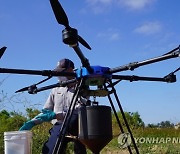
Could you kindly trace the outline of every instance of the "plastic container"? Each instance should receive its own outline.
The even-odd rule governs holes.
[[[30,131],[12,131],[10,132],[4,132],[4,146],[5,144],[4,148],[5,154],[32,154],[32,132]]]

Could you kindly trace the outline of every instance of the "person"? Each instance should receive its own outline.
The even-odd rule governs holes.
[[[53,126],[50,130],[50,135],[48,139],[45,143],[43,147],[42,152],[44,154],[51,154],[53,151],[60,132],[61,126],[62,128],[63,121],[72,99],[75,90],[74,89],[75,84],[70,84],[64,87],[57,87],[52,89],[48,98],[42,110],[42,112],[31,120],[26,122],[20,129],[20,131],[25,130],[29,130],[36,125],[46,121],[51,121],[53,125]],[[78,108],[82,106],[81,105],[86,103],[87,99],[83,97],[79,97],[78,100],[79,101],[75,104],[75,108],[72,115],[69,125],[67,129],[67,133],[77,136],[78,134]],[[55,70],[57,71],[70,72],[74,72],[74,64],[71,60],[67,59],[63,59],[59,61]],[[78,140],[74,140],[74,153],[77,154],[86,154],[86,149],[84,145],[79,141]],[[61,154],[65,153],[66,147],[68,143],[70,140],[69,139],[65,137],[63,141],[62,148],[60,152]],[[74,77],[67,76],[69,77],[62,76],[57,78],[59,82],[69,80],[73,78]]]

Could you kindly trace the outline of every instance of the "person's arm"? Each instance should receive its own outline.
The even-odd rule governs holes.
[[[34,126],[42,123],[43,122],[39,119],[34,118],[24,123],[23,126],[18,130],[20,131],[27,130],[31,130]]]
[[[22,127],[19,129],[20,131],[25,130],[30,130],[35,126],[44,122],[50,121],[55,118],[56,118],[56,114],[52,111],[53,105],[53,100],[54,94],[53,96],[53,92],[52,90],[45,104],[46,107],[47,105],[46,109],[43,109],[41,113],[36,116],[32,119],[24,123]]]
[[[25,130],[30,130],[36,125],[40,124],[44,122],[48,122],[56,118],[56,114],[52,111],[47,109],[42,109],[42,112],[32,119],[24,123],[24,125],[19,129],[20,131]]]

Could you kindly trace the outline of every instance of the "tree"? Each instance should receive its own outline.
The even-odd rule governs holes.
[[[40,111],[36,109],[28,108],[26,109],[27,115],[27,117],[30,119],[34,118],[34,117],[40,113]]]
[[[132,129],[136,129],[140,127],[144,127],[145,125],[138,112],[125,112],[125,116],[127,120],[128,123]],[[121,112],[119,112],[121,111],[117,112],[119,119],[122,125],[125,126],[125,123],[122,116]],[[115,127],[117,127],[117,125],[118,125],[114,114],[112,114],[112,122]]]
[[[156,124],[148,124],[147,127],[150,128],[157,128],[159,126]]]
[[[132,115],[131,116],[133,122],[132,126],[133,124],[135,128],[142,127],[146,126],[145,125],[138,112],[134,112],[130,114]]]
[[[3,109],[0,113],[0,132],[11,131],[18,130],[22,125],[26,119],[26,118],[22,116],[22,115],[15,112],[13,112],[9,113],[8,111],[4,110]]]
[[[162,122],[158,123],[158,127],[163,128],[170,128],[174,127],[174,124],[169,121],[160,121]]]

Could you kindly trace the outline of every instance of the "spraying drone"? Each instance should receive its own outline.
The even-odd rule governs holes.
[[[24,74],[31,75],[39,75],[46,76],[47,78],[37,83],[21,89],[15,92],[20,92],[27,91],[31,94],[35,94],[42,91],[56,87],[65,86],[72,83],[76,83],[75,93],[68,111],[65,118],[62,128],[60,132],[60,136],[54,149],[54,153],[58,153],[58,151],[61,147],[61,144],[66,134],[66,128],[69,122],[76,102],[79,95],[87,96],[100,97],[108,97],[112,109],[114,113],[119,126],[121,132],[124,133],[124,131],[120,121],[117,115],[111,96],[113,94],[121,112],[128,131],[135,149],[136,153],[140,153],[139,152],[134,140],[133,135],[127,121],[122,107],[119,100],[114,86],[123,80],[127,80],[131,82],[136,81],[154,81],[171,83],[176,82],[176,77],[175,73],[180,70],[180,67],[163,77],[146,77],[131,75],[123,75],[115,74],[124,71],[131,70],[131,71],[141,66],[163,61],[168,59],[180,57],[180,46],[158,57],[153,58],[146,60],[138,62],[132,62],[128,64],[121,66],[113,68],[106,67],[97,65],[98,66],[91,66],[88,59],[84,55],[80,49],[79,44],[81,44],[87,48],[87,49],[91,50],[90,46],[78,33],[77,29],[73,28],[69,25],[69,21],[67,16],[63,8],[58,0],[49,0],[56,19],[59,24],[65,27],[62,31],[62,38],[63,42],[71,47],[76,53],[80,59],[82,64],[81,68],[77,69],[72,73],[50,70],[32,70],[18,69],[0,68],[0,73]],[[89,132],[83,130],[79,134],[79,140],[83,143],[94,153],[99,153],[104,146],[112,139],[111,127],[107,127],[110,129],[105,129],[104,133],[107,138],[98,138],[95,134],[96,138],[92,138],[93,134],[87,134],[91,132],[89,127]],[[59,82],[51,85],[39,88],[36,86],[48,80],[55,76],[70,76],[74,77],[73,79],[66,81]],[[0,50],[0,59],[3,54],[7,47],[2,47]],[[97,118],[92,118],[94,115],[86,118],[92,121]],[[130,153],[132,153],[131,147],[128,145],[127,147]],[[83,122],[81,122],[79,126],[83,127]],[[90,86],[95,86],[95,89],[91,89]],[[103,107],[104,113],[107,109]],[[83,119],[84,115],[79,115]],[[100,114],[105,116],[108,114]],[[90,111],[89,109],[85,112]],[[86,133],[86,135],[81,135]],[[83,113],[84,111],[80,112]]]

